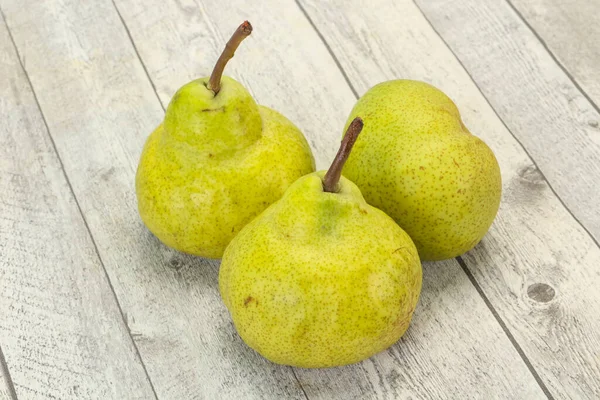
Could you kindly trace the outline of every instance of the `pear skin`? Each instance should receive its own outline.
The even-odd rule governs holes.
[[[413,239],[422,260],[441,260],[456,257],[473,248],[488,231],[498,211],[501,194],[501,177],[498,163],[491,149],[465,127],[455,104],[441,91],[426,83],[408,80],[393,80],[376,85],[360,98],[350,114],[348,125],[357,114],[364,118],[365,126],[342,173],[358,186],[369,204],[381,209],[394,219]]]

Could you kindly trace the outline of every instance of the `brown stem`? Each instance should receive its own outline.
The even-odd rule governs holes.
[[[339,150],[323,179],[323,187],[324,191],[334,193],[339,191],[339,185],[338,185],[341,175],[343,167],[351,152],[352,148],[358,137],[363,127],[363,122],[361,118],[357,117],[352,121],[347,130],[345,135],[342,140]]]
[[[221,90],[221,79],[225,67],[228,61],[234,56],[235,52],[242,41],[251,34],[253,29],[251,24],[247,21],[244,21],[236,30],[228,42],[216,63],[208,82],[208,88],[216,94]]]

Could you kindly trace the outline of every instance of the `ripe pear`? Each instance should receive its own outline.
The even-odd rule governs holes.
[[[219,275],[220,291],[240,336],[248,345],[266,358],[276,363],[309,368],[340,366],[361,361],[391,346],[404,334],[408,327],[419,296],[422,282],[422,272],[417,250],[408,235],[385,213],[367,204],[355,184],[341,176],[341,169],[362,126],[362,121],[358,118],[350,127],[334,162],[326,174],[322,171],[304,176],[289,187],[284,196],[249,224],[232,240],[223,257]]]
[[[225,66],[242,40],[251,33],[252,26],[246,21],[236,30],[218,61],[210,78],[200,78],[181,87],[173,97],[166,111],[164,121],[148,138],[142,153],[136,176],[136,189],[139,213],[149,230],[165,244],[180,251],[210,258],[220,258],[232,238],[251,220],[283,195],[285,191],[297,178],[314,171],[314,160],[304,136],[290,121],[275,111],[257,104],[246,89],[234,79],[222,75]]]
[[[359,187],[368,203],[380,208],[395,220],[412,237],[422,260],[442,260],[458,256],[473,248],[488,231],[498,211],[501,194],[501,177],[498,163],[491,149],[481,140],[470,133],[463,123],[456,105],[444,93],[427,83],[408,80],[395,80],[378,84],[372,88],[357,102],[350,115],[348,123],[358,114],[365,118],[365,128],[342,172]]]

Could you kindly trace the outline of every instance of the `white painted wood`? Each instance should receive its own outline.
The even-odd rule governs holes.
[[[226,7],[218,1],[160,1],[114,0],[120,11],[148,68],[162,104],[166,107],[171,97],[179,87],[193,79],[209,75],[225,43],[237,25],[247,18],[254,24],[254,32],[241,46],[236,56],[227,66],[225,74],[237,79],[264,105],[276,109],[301,128],[313,149],[318,169],[327,169],[336,153],[340,138],[338,126],[353,107],[351,93],[318,37],[296,6],[262,1],[229,1]]]
[[[0,344],[19,399],[153,399],[154,394],[134,346],[81,215],[73,198],[30,88],[4,24],[0,17],[0,141]],[[0,399],[10,399],[8,386],[0,390]],[[4,384],[8,376],[0,376],[0,389]]]
[[[2,359],[0,359],[0,400],[14,400],[11,395],[10,383],[9,382],[8,372],[3,362],[2,350],[0,348],[0,356]]]
[[[11,397],[8,387],[2,383],[0,383],[0,400],[12,400]]]
[[[569,72],[597,106],[600,106],[600,55],[600,18],[600,2],[587,0],[572,0],[568,1],[560,0],[510,0],[513,5],[534,29],[557,59]]]
[[[255,29],[253,34],[242,46],[226,71],[249,87],[259,102],[277,108],[298,124],[309,137],[321,168],[328,165],[339,141],[341,128],[355,99],[326,50],[299,9],[275,1],[247,2],[232,2],[226,11],[218,1],[191,2],[118,0],[117,4],[164,105],[179,86],[196,77],[208,75],[226,39],[238,22],[246,18],[253,22]],[[541,391],[514,349],[456,262],[449,262],[446,269],[433,268],[426,271],[423,295],[411,330],[406,339],[391,350],[358,365],[324,371],[294,370],[309,398],[341,398],[448,397],[463,393],[467,396],[479,397],[508,395],[531,398],[541,397]]]
[[[132,175],[145,137],[159,121],[161,110],[109,3],[49,0],[45,2],[0,0],[7,16],[62,158],[98,245],[144,360],[161,398],[304,398],[299,386],[294,382],[290,369],[274,366],[249,351],[237,337],[216,292],[217,264],[185,256],[165,249],[143,229],[136,214]],[[503,397],[535,398],[541,395],[516,353],[455,261],[426,267],[425,288],[417,319],[403,343],[361,365],[323,371],[295,370],[312,399],[343,396],[363,398],[424,397]],[[273,3],[243,5],[274,24],[270,35],[291,26],[303,33],[272,47],[277,55],[282,44],[287,45],[280,67],[269,70],[260,64],[267,55],[251,58],[259,66],[247,79],[269,72],[255,82],[280,82],[281,87],[263,93],[255,86],[249,86],[260,101],[285,112],[315,139],[320,166],[324,166],[334,152],[340,129],[354,99],[306,21],[294,8]],[[217,21],[221,37],[210,42],[214,49],[207,62],[212,63],[230,30],[228,22],[242,20],[241,5],[224,10],[213,3],[210,21]],[[165,21],[175,25],[185,19],[169,20],[168,14],[152,14],[153,3],[136,9],[158,27]],[[287,109],[291,93],[312,98],[291,104],[306,104],[310,117],[306,119],[306,110]],[[199,47],[184,40],[179,48],[166,47],[173,57]],[[159,56],[161,43],[172,39],[159,29],[153,36]],[[180,1],[192,16],[198,4]],[[325,115],[316,125],[309,124],[316,115]],[[273,36],[261,43],[257,48],[266,48]],[[173,88],[188,80],[179,77]],[[246,43],[235,58],[242,58]],[[168,59],[165,68],[176,63]],[[211,32],[202,44],[214,36]]]
[[[268,363],[244,345],[236,335],[218,293],[218,264],[197,258],[188,257],[165,248],[143,227],[137,212],[134,190],[135,169],[146,136],[158,123],[163,113],[111,1],[82,2],[77,0],[19,1],[0,0],[0,4],[21,54],[66,170],[95,239],[132,333],[159,397],[163,399],[255,399],[305,398],[291,370]],[[16,316],[8,320],[17,325],[22,321]],[[101,325],[91,324],[90,329],[100,329]],[[33,353],[30,357],[34,362],[39,356]],[[53,297],[60,293],[45,292]],[[58,382],[51,383],[63,390]]]
[[[308,13],[324,36],[360,94],[378,82],[396,78],[408,78],[425,80],[439,87],[457,103],[466,125],[492,147],[500,163],[504,184],[504,194],[499,215],[491,230],[480,245],[465,257],[469,269],[551,393],[557,398],[597,398],[600,388],[600,321],[596,315],[600,304],[598,265],[600,261],[600,250],[559,201],[523,149],[504,126],[458,61],[430,26],[413,2],[407,0],[392,2],[380,0],[347,8],[342,1],[315,2],[302,0]],[[453,24],[452,37],[472,37],[494,29],[494,24],[483,17],[471,14],[480,4],[493,2],[472,2],[471,7],[458,7],[468,2],[422,1],[423,8],[453,15],[447,22],[441,15],[435,24]],[[548,302],[549,294],[533,284],[548,284],[556,295]],[[498,61],[494,75],[505,73],[511,67]],[[529,109],[531,119],[542,118],[543,109]],[[514,88],[510,100],[526,89],[524,82],[521,88]],[[501,82],[488,86],[490,90],[504,90]],[[498,46],[489,36],[486,42],[490,50]],[[570,136],[578,128],[573,126],[564,132]],[[497,30],[507,36],[508,27]],[[484,54],[480,54],[481,63],[487,62]],[[498,12],[489,12],[489,16],[502,15]],[[462,52],[469,53],[469,47],[465,45]]]
[[[554,189],[572,212],[594,236],[600,242],[600,184],[600,115],[553,59],[538,39],[506,2],[491,0],[432,0],[417,2],[435,27],[465,66],[483,93],[510,130],[524,145]],[[592,35],[590,45],[598,48],[598,42]],[[572,46],[584,48],[586,41],[578,42]],[[589,2],[600,11],[599,2]],[[577,58],[570,62],[578,64],[583,61]],[[592,31],[600,29],[596,21]],[[576,4],[569,1],[570,7],[577,8]],[[598,19],[598,12],[589,15]],[[598,59],[586,62],[596,63]]]

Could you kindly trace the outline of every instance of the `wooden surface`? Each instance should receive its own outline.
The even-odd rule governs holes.
[[[477,85],[511,132],[525,147],[549,183],[578,220],[589,230],[596,240],[600,240],[600,217],[597,200],[600,196],[600,137],[600,113],[555,61],[534,34],[507,3],[494,0],[443,0],[417,1],[434,27],[461,61]],[[599,43],[593,35],[580,41],[591,40],[590,46]]]
[[[515,10],[534,31],[534,33],[563,67],[566,73],[571,75],[574,82],[580,85],[584,92],[596,105],[600,105],[600,70],[598,66],[600,59],[600,28],[597,2],[586,0],[511,0],[512,5]]]
[[[11,400],[14,393],[14,388],[9,376],[7,367],[4,358],[0,348],[0,400]]]
[[[488,377],[481,379],[477,387],[468,383],[477,381],[477,370],[464,365],[466,359],[455,359],[456,366],[466,372],[462,375],[438,367],[445,357],[454,357],[452,349],[460,342],[462,333],[452,323],[456,317],[439,308],[433,308],[430,320],[421,320],[430,328],[417,332],[412,353],[417,361],[405,362],[403,356],[375,357],[381,362],[373,367],[366,363],[345,368],[343,373],[297,370],[296,374],[309,397],[328,398],[337,394],[355,398],[368,395],[369,390],[355,383],[363,381],[377,388],[381,379],[390,387],[395,379],[387,375],[401,365],[408,375],[419,376],[435,372],[444,386],[429,380],[414,388],[382,389],[380,395],[405,392],[420,397],[428,390],[434,393],[444,387],[463,392],[465,387],[473,391],[502,390],[522,396],[535,390],[535,382],[528,377],[526,368],[485,306],[456,263],[451,263],[450,272],[443,269],[435,269],[425,276],[425,285],[429,287],[421,300],[421,306],[428,308],[430,302],[440,302],[459,313],[458,318],[472,321],[469,325],[475,327],[466,340],[475,348],[469,351],[469,360],[480,356],[479,368],[489,371]],[[320,167],[324,168],[335,153],[341,129],[355,98],[338,69],[299,8],[292,13],[285,4],[258,2],[250,15],[231,11],[227,18],[237,20],[247,17],[253,20],[265,21],[265,32],[282,32],[279,36],[254,34],[238,52],[230,67],[250,89],[260,103],[279,108],[306,132]],[[199,74],[208,75],[215,59],[221,50],[221,45],[214,44],[210,53],[203,47],[197,48],[200,54],[187,50],[194,47],[194,41],[186,38],[218,36],[224,39],[230,34],[227,19],[223,19],[218,2],[203,2],[201,6],[183,8],[179,3],[159,0],[143,2],[143,11],[136,2],[128,0],[116,2],[149,74],[165,106],[177,88]],[[438,282],[446,282],[448,273],[463,279],[455,289],[442,290]],[[177,34],[164,34],[165,29],[154,29],[156,18],[168,27],[176,26],[182,37],[175,40]],[[431,338],[422,336],[426,332],[439,344],[439,352],[431,353],[426,349]],[[188,16],[204,16],[208,29],[194,19],[177,27],[177,21],[186,21]],[[272,79],[253,84],[248,76],[264,74]],[[285,92],[298,93],[285,103],[282,97],[282,81],[286,86]],[[459,307],[466,300],[476,305],[472,311]],[[510,378],[496,372],[508,370],[515,372]],[[304,113],[308,109],[328,110],[324,113]],[[273,42],[279,47],[289,49],[284,53],[276,52]],[[315,94],[308,98],[300,94],[308,91]],[[163,71],[166,64],[172,69],[167,73]],[[440,322],[447,326],[444,330],[438,327]],[[249,59],[256,60],[253,64],[244,62]],[[494,349],[488,348],[488,343],[494,343]],[[312,52],[320,57],[307,57]],[[294,27],[294,35],[286,26]],[[330,74],[324,74],[319,71],[334,71]],[[513,386],[512,382],[524,382]],[[348,381],[340,384],[344,377]]]
[[[377,82],[398,77],[410,77],[431,82],[453,96],[468,126],[492,146],[501,165],[504,184],[504,197],[495,227],[479,246],[463,258],[481,288],[550,392],[558,394],[592,398],[600,389],[597,378],[600,319],[595,318],[600,299],[591,292],[600,281],[596,266],[600,263],[600,250],[554,195],[532,160],[498,118],[460,64],[411,1],[375,1],[373,11],[365,15],[358,9],[344,8],[332,1],[326,12],[322,12],[323,2],[300,1],[306,6],[307,12],[323,35],[331,38],[331,48],[360,95]],[[461,19],[466,25],[468,12],[449,1],[440,5],[424,2],[432,11],[453,9],[456,14],[450,21]],[[541,303],[530,297],[541,284],[550,286],[556,295],[551,301]],[[404,24],[385,24],[386,30],[379,28],[377,38],[362,32],[374,31],[386,18],[390,21],[404,19]],[[481,21],[481,25],[470,23],[472,29],[479,28],[483,31],[493,25],[488,21],[473,16],[472,20]],[[472,9],[485,13],[487,2],[473,2]],[[347,30],[341,31],[326,21],[337,20]],[[369,59],[369,53],[382,55],[365,63],[360,60]],[[466,38],[474,33],[455,28]],[[587,322],[583,325],[572,319],[575,315]],[[547,131],[537,135],[538,142],[542,140]],[[503,15],[494,9],[489,15]],[[589,359],[597,361],[590,368]],[[551,330],[556,322],[560,329]],[[571,288],[582,286],[580,292]],[[564,368],[569,369],[569,375],[564,374]],[[415,43],[416,31],[420,40]],[[579,342],[582,335],[588,340]],[[574,239],[565,242],[565,236]],[[529,135],[539,133],[534,130]]]
[[[578,121],[579,131],[587,131],[588,139],[583,141],[592,147],[577,146],[584,155],[592,153],[590,159],[597,164],[597,158],[600,153],[600,70],[598,66],[600,62],[600,18],[598,14],[598,4],[592,1],[580,0],[565,2],[558,0],[539,0],[531,1],[513,0],[513,8],[530,28],[563,71],[560,81],[566,82],[566,90],[561,90],[569,107],[563,107],[563,113],[570,112]],[[588,160],[582,158],[575,160],[577,170],[585,175],[580,177],[576,173],[569,176],[576,179],[581,192],[587,192],[591,195],[583,202],[578,202],[576,196],[572,196],[570,207],[574,213],[598,241],[600,241],[600,214],[592,207],[588,210],[589,200],[600,194],[597,185],[591,180],[598,175],[597,168],[590,177],[584,176],[591,172],[592,168],[585,164]]]
[[[497,225],[505,234],[487,236],[494,241],[484,242],[482,251],[471,252],[464,259],[472,262],[473,273],[492,303],[506,322],[551,393],[559,397],[594,398],[600,393],[600,320],[597,316],[600,302],[595,288],[600,284],[600,250],[597,243],[600,232],[600,191],[596,182],[600,182],[600,135],[589,126],[589,120],[600,120],[600,116],[569,78],[552,60],[544,48],[508,4],[492,0],[452,2],[447,0],[418,2],[425,14],[465,66],[515,138],[520,141],[536,163],[518,162],[515,151],[507,154],[506,164],[512,161],[517,169],[513,185],[505,189],[503,208],[515,204],[513,209],[501,214]],[[556,294],[550,301],[524,297],[539,284]],[[497,261],[495,254],[504,254],[504,270],[495,276],[481,266]],[[449,24],[449,19],[457,25],[469,23],[469,30],[457,29]],[[522,192],[522,184],[529,185],[528,196]],[[498,286],[499,279],[505,280],[509,285]],[[554,193],[565,202],[562,207]]]
[[[44,0],[0,0],[0,349],[6,364],[0,371],[0,399],[53,399],[228,399],[561,398],[600,398],[600,273],[600,205],[600,151],[597,79],[597,34],[586,35],[584,28],[600,11],[600,3],[575,0],[583,6],[564,10],[561,1],[479,0],[266,1],[168,0]],[[193,78],[207,75],[233,28],[245,18],[253,22],[256,31],[241,47],[225,73],[243,82],[259,103],[278,109],[300,127],[311,144],[319,168],[325,168],[335,153],[345,119],[358,96],[380,81],[398,78],[421,79],[442,88],[457,104],[468,127],[492,147],[501,165],[504,195],[498,218],[482,243],[462,258],[424,265],[424,289],[410,329],[398,344],[368,360],[352,366],[323,370],[298,369],[271,364],[249,349],[237,335],[217,292],[218,262],[184,255],[164,247],[145,229],[137,214],[133,181],[141,147],[177,88]]]
[[[120,310],[79,210],[68,185],[35,99],[3,22],[0,26],[0,100],[1,132],[0,141],[0,192],[2,196],[0,220],[0,239],[3,265],[0,271],[0,303],[2,350],[17,393],[23,398],[65,398],[69,397],[102,398],[110,397],[149,398],[153,395],[150,383],[123,319]]]

